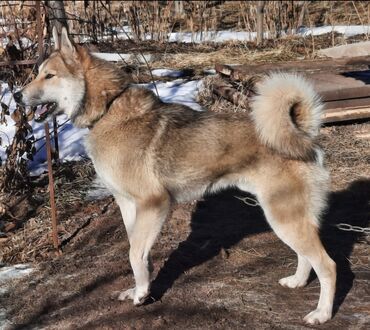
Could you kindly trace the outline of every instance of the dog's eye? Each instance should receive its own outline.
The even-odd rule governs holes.
[[[50,79],[54,77],[55,75],[49,73],[49,75],[48,73],[45,77],[45,79]]]

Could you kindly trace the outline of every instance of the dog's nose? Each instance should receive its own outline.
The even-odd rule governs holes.
[[[22,93],[23,92],[19,91],[15,93],[14,94],[14,100],[18,103],[20,103],[22,100]]]

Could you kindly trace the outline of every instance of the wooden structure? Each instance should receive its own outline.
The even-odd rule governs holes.
[[[243,66],[232,66],[216,64],[216,71],[222,76],[226,77],[231,81],[238,81],[242,83],[256,76],[270,72],[278,71],[299,72],[307,76],[313,83],[318,93],[320,94],[325,105],[325,111],[323,115],[323,122],[327,123],[370,118],[370,56],[364,57],[334,60],[296,61],[280,63]],[[244,94],[225,82],[225,85],[216,85],[214,88],[214,93],[227,99],[231,102],[242,107],[248,107],[248,95]]]

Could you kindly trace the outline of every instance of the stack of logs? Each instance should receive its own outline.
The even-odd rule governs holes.
[[[331,123],[347,121],[369,119],[370,117],[370,56],[332,60],[327,59],[298,61],[279,63],[256,64],[256,65],[233,66],[221,64],[216,64],[215,69],[223,79],[224,83],[215,83],[213,87],[213,92],[217,95],[226,99],[236,105],[242,108],[248,109],[250,98],[253,95],[255,83],[260,79],[270,72],[298,72],[304,75],[313,82],[315,88],[325,105],[325,109],[322,119],[324,123]]]

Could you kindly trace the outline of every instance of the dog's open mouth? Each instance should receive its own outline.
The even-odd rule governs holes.
[[[47,117],[47,116],[51,114],[55,111],[57,107],[57,103],[53,102],[52,103],[48,103],[37,106],[36,110],[35,111],[35,116],[34,118],[36,122],[40,122],[44,121]]]

